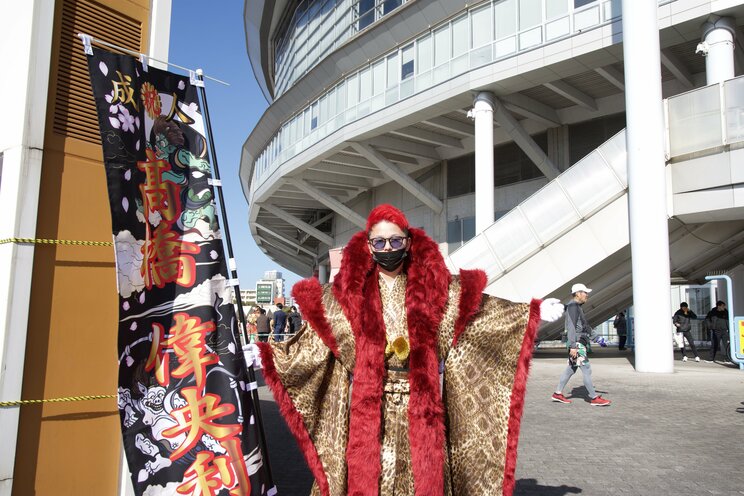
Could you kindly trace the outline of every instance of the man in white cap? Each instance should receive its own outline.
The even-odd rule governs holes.
[[[553,402],[566,403],[572,402],[561,393],[577,369],[581,368],[584,386],[586,387],[592,406],[609,406],[612,402],[603,398],[595,392],[591,376],[591,367],[586,352],[589,344],[595,335],[587,320],[581,307],[588,299],[589,293],[593,290],[580,283],[572,285],[571,291],[573,299],[566,305],[565,314],[565,328],[567,332],[567,345],[569,352],[568,363],[560,378],[558,386],[552,397]]]

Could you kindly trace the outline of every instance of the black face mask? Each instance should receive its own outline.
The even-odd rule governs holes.
[[[372,252],[373,259],[382,269],[389,271],[394,271],[402,264],[408,252],[404,249],[394,251],[386,252]]]

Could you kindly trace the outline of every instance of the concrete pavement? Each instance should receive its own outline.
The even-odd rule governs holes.
[[[532,363],[520,438],[515,495],[530,496],[597,495],[744,495],[744,373],[733,366],[680,361],[677,353],[674,374],[640,374],[632,368],[632,352],[619,352],[615,349],[601,349],[591,356],[595,388],[614,403],[608,407],[591,407],[578,371],[563,392],[574,400],[571,404],[554,403],[549,399],[566,364],[563,350],[538,350]],[[280,496],[307,495],[312,478],[266,387],[261,387],[262,409],[268,435],[273,470]]]

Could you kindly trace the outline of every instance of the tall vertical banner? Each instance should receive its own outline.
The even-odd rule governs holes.
[[[119,299],[118,353],[119,361],[118,405],[127,461],[136,495],[264,495],[268,490],[246,370],[238,335],[214,198],[204,125],[196,90],[187,77],[145,66],[132,57],[94,48],[87,60],[100,124],[114,238]]]

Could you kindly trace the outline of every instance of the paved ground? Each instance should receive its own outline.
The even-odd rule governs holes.
[[[551,402],[549,398],[565,365],[565,358],[559,350],[538,350],[533,361],[528,387],[520,441],[515,495],[533,496],[594,495],[744,495],[744,371],[720,364],[681,362],[677,354],[674,374],[643,374],[635,372],[632,366],[632,353],[623,354],[615,350],[600,350],[592,359],[595,388],[614,403],[609,407],[601,408],[589,406],[579,372],[571,379],[564,393],[573,398],[573,403],[566,405]],[[262,406],[270,444],[272,466],[280,496],[306,495],[310,491],[311,477],[266,388],[261,386]]]

